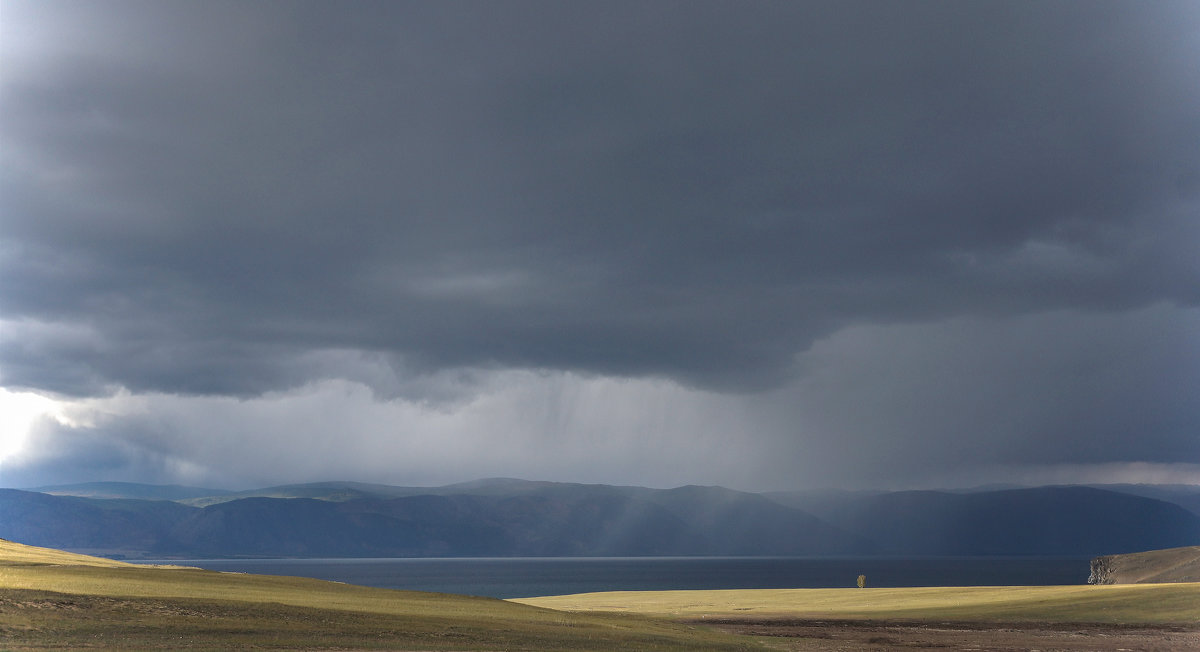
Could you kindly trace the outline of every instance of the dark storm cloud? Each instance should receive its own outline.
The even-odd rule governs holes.
[[[775,454],[775,470],[761,472],[782,477],[788,467],[816,458],[804,474],[826,484],[872,481],[898,486],[935,486],[939,482],[974,484],[1021,481],[1021,472],[1042,466],[1115,464],[1136,461],[1163,465],[1200,462],[1200,416],[1191,399],[1200,389],[1200,310],[1180,311],[1160,305],[1121,314],[1054,312],[1001,319],[955,319],[933,324],[851,327],[819,342],[802,357],[803,378],[794,389],[762,399],[756,406],[764,431],[794,431],[789,453]]]
[[[1192,3],[355,3],[13,3],[6,9],[3,130],[0,371],[5,384],[86,396],[122,386],[132,390],[249,396],[355,372],[327,358],[349,350],[402,376],[453,368],[538,368],[633,376],[661,376],[704,387],[746,391],[775,386],[794,375],[793,360],[815,340],[849,325],[1061,310],[1124,310],[1157,302],[1194,305],[1200,297],[1195,249],[1200,198],[1200,41]],[[401,380],[366,379],[383,393],[401,391]]]

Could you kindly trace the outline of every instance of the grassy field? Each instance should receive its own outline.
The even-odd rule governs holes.
[[[256,647],[280,649],[549,650],[740,650],[761,649],[753,640],[701,627],[638,616],[610,614],[572,614],[492,599],[376,589],[307,579],[221,573],[196,569],[145,567],[0,541],[0,650],[72,648],[113,649],[222,649]]]
[[[0,650],[95,649],[131,650],[260,648],[265,649],[514,650],[752,650],[779,647],[785,635],[792,649],[823,649],[830,638],[858,633],[862,649],[887,649],[870,642],[887,638],[931,645],[971,644],[999,636],[1034,636],[1017,641],[1018,648],[1066,642],[1104,649],[1129,632],[1098,630],[1085,639],[1077,630],[1057,632],[1053,641],[1036,638],[1047,623],[1108,623],[1156,629],[1131,640],[1134,648],[1147,645],[1190,646],[1200,642],[1200,584],[1033,587],[904,588],[621,592],[506,600],[376,589],[308,579],[223,573],[183,567],[148,567],[0,541]],[[945,634],[954,640],[925,641],[929,632],[913,629],[897,639],[896,621],[1038,623],[1029,632],[1016,634],[1009,624],[992,631]],[[794,629],[798,621],[826,621],[819,632],[759,633],[749,627],[730,627],[728,621],[785,621]],[[724,631],[696,624],[707,619]]]
[[[864,589],[773,589],[693,591],[615,592],[521,599],[516,602],[559,610],[590,613],[603,612],[631,613],[679,619],[742,618],[899,619],[987,622],[1111,623],[1132,624],[1200,624],[1200,583],[1090,586],[868,588]]]

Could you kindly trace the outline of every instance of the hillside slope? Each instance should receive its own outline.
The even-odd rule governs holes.
[[[757,650],[763,647],[737,636],[653,619],[564,613],[487,598],[387,590],[307,579],[224,573],[195,569],[140,566],[0,541],[0,649],[91,649],[95,650],[258,649],[588,650],[638,649],[671,651],[700,650]]]
[[[154,551],[169,539],[171,531],[197,510],[171,501],[120,499],[93,499],[70,496],[60,496],[20,490],[0,489],[0,537],[32,545],[108,554],[119,551]]]
[[[26,565],[89,566],[112,568],[138,568],[139,566],[121,561],[69,552],[61,550],[38,547],[0,539],[0,566]]]
[[[1200,582],[1200,546],[1185,547],[1099,557],[1092,560],[1088,584],[1124,584]]]

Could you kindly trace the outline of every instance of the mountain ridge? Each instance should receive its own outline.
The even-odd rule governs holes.
[[[493,478],[439,487],[409,487],[338,481],[277,486],[251,491],[163,500],[69,496],[71,485],[53,487],[59,494],[0,489],[0,536],[25,543],[121,557],[344,557],[737,555],[760,556],[850,555],[902,556],[1060,555],[1088,557],[1200,544],[1200,517],[1176,504],[1150,497],[1092,487],[1070,486],[972,491],[845,492],[825,494],[758,494],[711,486],[687,486],[670,489]],[[94,495],[156,495],[189,494],[197,491],[119,483],[87,483],[76,490]]]

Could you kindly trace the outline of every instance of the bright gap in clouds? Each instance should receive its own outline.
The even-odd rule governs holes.
[[[13,392],[0,388],[0,463],[23,448],[30,430],[35,422],[44,417],[50,417],[62,422],[59,405],[51,399],[33,393],[23,392]]]
[[[3,481],[13,487],[109,480],[184,484],[242,489],[303,482],[346,480],[420,486],[434,486],[497,476],[531,479],[670,487],[698,483],[743,487],[748,483],[746,468],[760,468],[763,454],[750,441],[739,399],[692,390],[664,380],[585,377],[567,373],[480,372],[457,400],[443,402],[401,397],[382,400],[366,384],[344,380],[329,380],[253,398],[116,393],[111,397],[59,404],[61,412],[35,426],[29,442],[5,461]]]

